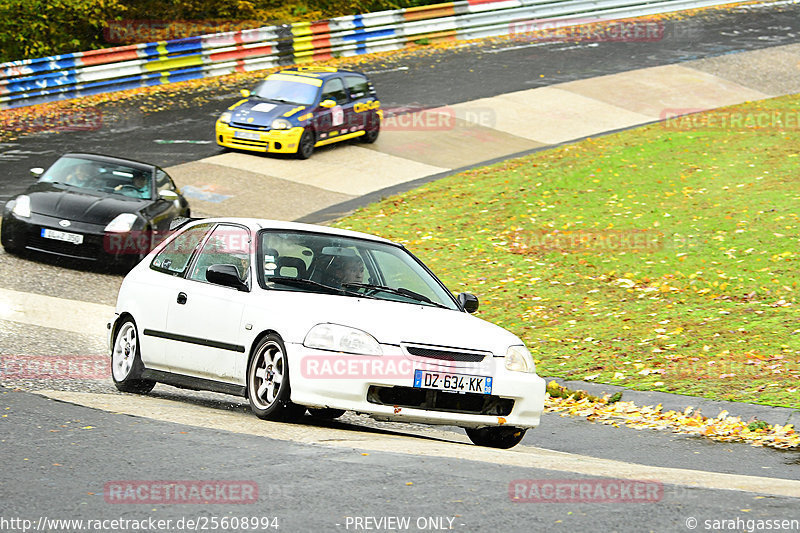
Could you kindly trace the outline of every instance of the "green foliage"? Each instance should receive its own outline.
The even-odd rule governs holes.
[[[453,175],[372,205],[335,224],[340,227],[377,234],[406,245],[455,292],[473,291],[482,299],[479,316],[513,331],[530,347],[540,375],[731,400],[799,408],[800,338],[798,286],[800,203],[796,177],[800,140],[787,118],[797,111],[799,94],[702,113],[680,124],[661,123],[587,140]],[[725,127],[720,122],[727,117],[751,117]],[[565,237],[560,241],[547,241],[543,236]],[[418,157],[434,152],[419,148]],[[760,126],[753,118],[768,117]]]
[[[0,5],[0,61],[6,61],[47,56],[96,48],[102,44],[102,29],[107,19],[124,14],[126,8],[117,0],[4,0]]]

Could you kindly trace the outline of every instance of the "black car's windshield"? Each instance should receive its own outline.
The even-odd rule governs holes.
[[[457,310],[458,307],[447,289],[405,249],[390,244],[343,236],[285,230],[265,230],[259,235],[258,260],[262,270],[262,286],[269,290],[284,290],[360,296]]]
[[[319,91],[319,87],[305,82],[291,81],[280,79],[275,79],[273,75],[256,87],[253,94],[258,97],[282,103],[302,105],[309,105],[313,104]]]
[[[47,183],[59,183],[82,189],[89,190],[141,199],[150,199],[152,194],[152,172],[120,164],[111,163],[73,156],[65,156],[56,161],[42,176],[39,181]]]

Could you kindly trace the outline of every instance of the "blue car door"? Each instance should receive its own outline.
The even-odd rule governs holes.
[[[344,86],[343,80],[339,77],[334,77],[326,80],[322,88],[320,99],[320,103],[329,100],[335,101],[336,105],[330,108],[319,106],[316,112],[316,126],[318,141],[325,140],[346,134],[351,126],[348,122],[352,113],[352,103],[349,99]]]

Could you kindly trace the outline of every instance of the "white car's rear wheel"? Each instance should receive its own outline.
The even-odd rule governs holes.
[[[145,394],[151,391],[155,385],[155,381],[140,379],[143,366],[141,359],[138,334],[134,321],[128,317],[117,330],[114,340],[111,357],[112,378],[117,389],[121,391],[141,394]]]
[[[299,417],[305,412],[305,408],[292,403],[290,397],[289,371],[284,344],[279,336],[270,334],[259,341],[248,366],[247,377],[247,385],[248,399],[251,409],[259,418],[271,420],[289,420]]]
[[[472,442],[477,445],[481,446],[505,449],[511,448],[517,445],[523,438],[527,430],[515,427],[487,427],[483,428],[466,428],[465,431]]]

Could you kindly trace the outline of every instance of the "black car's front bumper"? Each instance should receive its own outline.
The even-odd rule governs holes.
[[[73,221],[65,227],[58,223],[65,219],[33,213],[27,218],[20,217],[7,210],[3,216],[1,232],[3,246],[10,250],[27,250],[76,259],[93,261],[108,260],[116,262],[139,259],[141,252],[145,253],[150,250],[145,243],[140,251],[138,246],[130,246],[130,239],[126,239],[126,234],[111,234],[104,231],[105,226]],[[83,240],[80,244],[44,237],[44,229],[67,233],[81,235]]]

